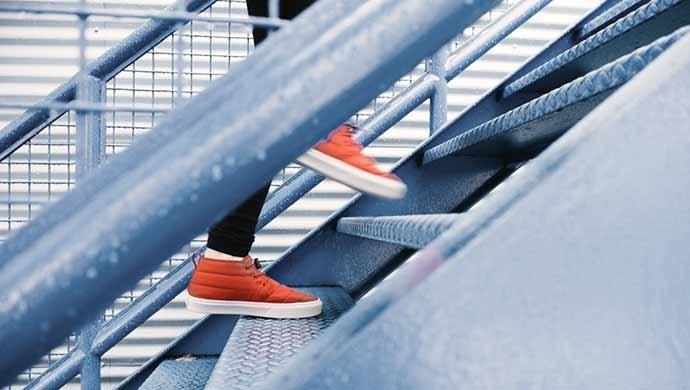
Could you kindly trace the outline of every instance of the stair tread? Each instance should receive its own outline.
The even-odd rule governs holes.
[[[506,157],[544,144],[556,138],[588,113],[611,92],[634,76],[662,52],[688,32],[690,28],[685,27],[667,36],[661,38],[609,64],[482,124],[425,151],[423,161],[426,164],[447,156],[454,155]]]
[[[562,71],[570,65],[577,67],[573,62],[577,60],[582,60],[584,56],[590,54],[597,55],[594,50],[617,39],[624,39],[626,34],[635,28],[651,20],[672,8],[682,3],[688,4],[687,0],[654,0],[637,9],[604,29],[591,36],[509,84],[503,91],[503,96],[506,97],[535,84],[549,75],[553,76],[556,71]],[[639,45],[639,39],[631,38],[631,45]],[[672,31],[673,25],[668,22],[668,28]],[[668,15],[674,16],[669,11]]]
[[[192,358],[184,358],[165,360],[159,364],[152,374],[145,381],[140,388],[142,390],[167,390],[171,389],[202,390],[206,384],[216,363],[217,358],[213,357],[194,357]]]
[[[337,287],[315,287],[302,289],[318,296],[323,301],[323,313],[317,317],[302,319],[269,319],[253,317],[241,317],[235,326],[208,382],[207,389],[250,389],[261,383],[266,377],[292,357],[308,343],[315,338],[353,304],[353,300],[344,289]]]
[[[645,2],[650,0],[622,0],[614,5],[605,12],[590,21],[583,26],[580,32],[580,36],[586,36],[623,14]]]
[[[425,246],[439,235],[449,228],[458,218],[458,214],[421,214],[417,215],[364,217],[350,217],[342,218],[338,221],[337,228],[339,232],[361,237],[404,245],[408,247],[419,249]]]

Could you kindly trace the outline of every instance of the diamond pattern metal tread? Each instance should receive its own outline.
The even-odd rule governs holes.
[[[403,245],[407,247],[418,249],[422,248],[450,227],[458,218],[459,214],[426,214],[424,215],[390,216],[374,217],[355,217],[343,218],[338,221],[337,228],[338,232],[344,233],[365,238]]]
[[[140,387],[141,390],[168,390],[173,389],[196,390],[202,390],[210,377],[217,360],[217,357],[197,357],[183,358],[185,357],[173,360],[166,360],[159,364],[158,366]]]
[[[275,370],[285,364],[287,360],[294,356],[308,343],[314,339],[343,313],[353,305],[353,299],[340,287],[319,287],[302,289],[318,296],[323,301],[323,313],[318,317],[303,319],[268,319],[252,317],[243,317],[239,319],[219,359],[205,389],[241,390],[254,388],[260,384]]]
[[[659,37],[671,33],[678,28],[690,23],[690,0],[653,0],[607,27],[574,46],[509,84],[503,91],[504,98],[528,87],[532,90],[547,90],[554,86],[553,82],[559,79],[572,80],[572,75],[593,70]]]
[[[614,5],[605,12],[586,23],[581,29],[579,33],[579,37],[585,37],[610,22],[624,14],[630,10],[650,0],[622,0]]]
[[[611,93],[638,73],[665,50],[689,31],[690,27],[685,27],[665,37],[659,38],[651,44],[643,47],[603,67],[493,119],[469,130],[462,134],[427,150],[424,154],[423,163],[427,164],[450,155],[487,156],[507,158],[544,145],[556,138],[587,114]]]

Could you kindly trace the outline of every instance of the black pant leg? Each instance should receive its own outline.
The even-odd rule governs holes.
[[[279,14],[280,18],[291,20],[307,8],[313,4],[317,0],[280,0]],[[268,0],[247,0],[247,5],[248,11],[250,16],[268,17]],[[253,27],[253,34],[255,46],[258,46],[267,36],[267,32],[265,28],[259,27]]]
[[[209,230],[207,246],[212,249],[234,256],[243,257],[248,254],[254,241],[256,228],[261,211],[269,190],[270,183],[258,191],[242,204],[216,224]],[[280,5],[280,17],[286,19],[292,19],[317,0],[281,0]],[[268,0],[247,0],[248,11],[251,16],[268,16]],[[266,29],[254,27],[253,34],[255,46],[259,45],[267,36]]]
[[[236,209],[213,226],[209,230],[207,245],[210,248],[232,256],[243,257],[248,254],[254,241],[256,228],[262,207],[264,203],[270,187],[270,185],[268,185],[258,191]]]

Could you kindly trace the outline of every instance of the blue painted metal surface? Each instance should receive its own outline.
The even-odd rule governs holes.
[[[79,333],[79,343],[78,347],[81,351],[84,357],[82,361],[79,374],[80,378],[80,384],[82,389],[101,389],[101,360],[99,355],[92,353],[92,345],[102,322],[102,315],[100,312],[98,317],[87,324]]]
[[[352,217],[438,213],[450,211],[485,183],[503,167],[501,161],[489,158],[469,158],[462,161],[443,161],[431,170],[420,169],[417,154],[413,154],[400,162],[395,171],[408,185],[411,193],[404,199],[393,202],[362,195],[356,197],[338,212],[333,215],[320,227],[311,233],[300,243],[285,253],[267,272],[271,276],[291,285],[338,285],[344,288],[353,296],[357,296],[368,290],[380,275],[387,273],[390,266],[402,260],[403,246],[366,240],[337,232],[336,225],[339,218]],[[342,261],[323,262],[325,258],[332,259],[336,253]]]
[[[130,321],[122,322],[114,321],[114,325],[117,325],[114,327],[111,326],[111,329],[116,330],[118,329],[117,326],[121,326],[123,324],[128,324],[132,327],[136,326],[138,320],[144,321],[143,320],[143,316],[140,315],[136,317],[136,321]],[[507,13],[501,20],[505,21],[507,18],[505,17],[509,15],[517,17],[520,16],[514,14],[516,10],[516,9],[526,6],[524,5],[531,2],[523,2],[523,3],[518,6],[517,6],[512,10]],[[181,274],[179,275],[174,275],[177,277],[182,277],[182,281],[185,277],[180,273],[184,273],[187,267],[180,267],[180,270],[177,272]],[[496,26],[491,26],[486,32],[486,34],[482,34],[481,37],[483,38],[488,36],[490,37],[492,33],[489,32]],[[455,56],[457,60],[457,58],[462,58],[466,52],[467,53],[468,53],[467,46],[465,46],[460,52],[463,56]],[[161,304],[162,300],[161,302],[159,299],[151,299],[147,300],[142,300],[142,302],[147,301],[152,302],[156,302],[156,305]],[[150,312],[151,312],[157,308],[158,307],[156,307],[152,309],[152,307],[142,307],[144,308],[143,313]],[[161,290],[157,289],[152,295],[160,298]],[[181,288],[178,286],[181,286],[185,283],[183,282],[175,284],[176,288]],[[459,69],[456,65],[459,63],[457,61],[454,66],[451,67],[457,70],[456,71]],[[110,334],[111,336],[120,332],[111,332]],[[318,182],[317,180],[310,180],[311,183]],[[518,25],[517,24],[513,24],[513,28]],[[469,64],[465,62],[463,65],[465,66]],[[536,12],[533,7],[532,12]],[[167,295],[171,295],[169,294],[163,294],[163,296]],[[318,176],[314,175],[313,176],[317,178],[318,178]],[[178,283],[179,281],[181,279],[178,279]],[[535,3],[539,3],[537,2],[532,2]],[[505,29],[503,32],[505,33]],[[143,312],[139,312],[140,314]],[[119,337],[121,336],[117,336],[115,337]],[[124,336],[124,334],[121,335]],[[544,3],[546,2],[541,2]],[[470,42],[473,43],[475,42]],[[404,104],[406,103],[401,103]],[[147,297],[150,298],[152,297]]]
[[[84,180],[101,162],[105,155],[105,125],[102,114],[98,112],[83,112],[77,112],[76,128],[76,175],[78,183]],[[101,388],[101,377],[100,373],[101,365],[100,355],[92,353],[92,344],[100,328],[102,320],[102,313],[98,313],[95,319],[84,327],[79,334],[78,347],[84,356],[80,372],[80,383],[82,389],[96,390]],[[84,102],[103,103],[106,95],[104,82],[92,76],[83,75],[77,82],[77,99]],[[81,41],[80,48],[80,69],[84,68],[85,46]],[[85,40],[85,24],[82,17],[80,21],[80,41]]]
[[[280,389],[331,389],[372,388],[382,389],[533,388],[683,388],[690,380],[690,338],[690,309],[686,303],[690,288],[690,265],[685,244],[690,238],[690,210],[685,195],[690,189],[687,179],[690,175],[690,144],[685,125],[690,119],[686,104],[690,87],[690,40],[687,36],[576,127],[504,184],[507,191],[480,204],[462,220],[470,230],[456,237],[463,250],[403,300],[389,307],[372,324],[343,340],[338,353],[321,355],[318,365],[291,372],[295,382],[281,381]]]
[[[639,47],[690,23],[690,1],[684,0],[653,0],[603,30],[572,47],[520,78],[514,81],[505,88],[503,96],[507,97],[529,86],[531,90],[545,91],[560,83],[571,80],[586,72],[597,68]],[[546,76],[550,77],[544,80]]]
[[[651,0],[622,0],[600,15],[584,25],[580,32],[580,37],[581,39],[585,38],[594,32],[624,16],[629,12],[640,6],[640,5],[650,1]]]
[[[103,324],[91,344],[91,348],[88,354],[99,356],[104,354],[159,310],[186,288],[193,270],[192,259],[179,265],[157,283],[154,288],[148,290],[109,321]],[[77,348],[55,363],[44,373],[29,384],[26,388],[35,389],[52,389],[61,387],[70,381],[73,377],[79,373],[79,368],[84,361],[87,354]]]
[[[323,313],[315,318],[280,320],[245,317],[239,319],[205,389],[209,390],[217,389],[240,390],[256,388],[277,369],[285,364],[315,338],[353,304],[352,298],[342,289],[334,287],[304,289],[318,296],[323,301]]]
[[[107,81],[176,30],[179,22],[174,20],[153,20],[146,23],[131,34],[125,39],[88,65],[83,72],[100,80]],[[4,159],[15,150],[28,141],[46,126],[63,114],[65,110],[30,110],[3,128],[0,132],[0,160]],[[83,74],[77,74],[66,83],[57,88],[39,103],[45,104],[52,103],[64,103],[74,100],[76,96],[77,84]],[[183,7],[189,12],[201,12],[216,0],[180,0],[167,9],[172,10]]]
[[[8,292],[3,300],[0,339],[5,346],[16,351],[12,360],[0,359],[0,383],[6,383],[22,368],[60,341],[70,329],[83,321],[83,316],[96,312],[184,242],[195,235],[230,207],[242,202],[244,191],[226,193],[214,190],[232,185],[249,193],[260,186],[278,169],[293,159],[404,73],[488,8],[492,3],[474,4],[447,0],[429,5],[411,1],[383,1],[358,9],[360,1],[324,0],[308,10],[282,31],[272,35],[263,46],[232,75],[223,78],[179,110],[175,111],[152,132],[100,170],[102,176],[118,177],[107,189],[93,188],[98,179],[88,180],[50,208],[74,210],[54,230],[49,226],[35,237],[35,244],[4,264],[0,277]],[[239,92],[243,94],[231,111],[243,112],[242,117],[231,115],[224,104]],[[313,105],[296,111],[287,102],[309,99]],[[286,86],[284,81],[297,70],[308,70]],[[362,61],[358,67],[336,65],[349,64],[352,52]],[[77,233],[82,238],[76,246],[64,238]],[[123,172],[122,168],[133,160],[139,162],[136,168]],[[192,182],[181,179],[192,171]],[[176,169],[160,171],[172,162]],[[44,258],[53,258],[46,270]],[[103,217],[97,221],[92,220],[96,212]],[[33,262],[40,262],[43,267],[32,267]],[[153,154],[149,149],[154,144],[158,147]],[[341,77],[330,77],[335,70]],[[278,58],[281,66],[273,66]]]
[[[51,365],[48,369],[49,375],[43,375],[30,383],[24,388],[33,390],[38,389],[58,389],[75,377],[79,373],[85,358],[84,353],[79,349],[75,349],[65,355],[56,362]]]
[[[550,3],[552,0],[523,0],[515,5],[498,19],[482,30],[482,32],[471,40],[464,43],[454,54],[447,59],[445,78],[451,80],[457,76],[480,57],[520,26]],[[596,13],[599,8],[592,12]]]
[[[341,218],[337,223],[338,232],[356,236],[398,244],[417,249],[424,247],[446,230],[459,218],[459,214],[426,214],[422,215],[391,216],[373,217],[359,217]]]
[[[523,158],[549,142],[564,132],[588,113],[614,90],[632,78],[666,49],[687,33],[690,28],[684,28],[668,36],[661,38],[651,44],[638,49],[614,62],[588,74],[530,102],[493,119],[431,149],[424,153],[424,163],[426,164],[454,154],[461,154],[471,156],[500,156],[514,158]]]
[[[117,385],[116,390],[138,390],[148,378],[152,375],[159,364],[165,361],[174,360],[181,356],[188,357],[211,357],[217,359],[220,351],[215,352],[214,348],[207,348],[210,346],[216,347],[216,344],[220,342],[222,348],[233,329],[237,318],[236,316],[224,316],[233,319],[233,321],[223,323],[224,328],[222,331],[224,338],[209,337],[208,332],[199,338],[193,339],[185,339],[183,335],[175,339],[172,343],[167,346],[155,357],[151,359],[138,368],[136,372]],[[195,348],[193,352],[187,352],[182,348],[177,348],[182,345],[188,342],[193,343]],[[198,330],[199,322],[191,327],[190,331]],[[221,329],[216,329],[216,331],[221,331]],[[221,325],[217,323],[214,325]]]
[[[144,382],[140,388],[142,390],[169,390],[173,389],[188,390],[203,390],[211,374],[216,363],[217,357],[183,357],[173,360],[169,360],[162,363],[157,371]]]
[[[436,77],[436,85],[430,99],[430,133],[432,134],[441,129],[447,120],[447,107],[448,85],[446,77],[447,70],[446,65],[448,60],[449,48],[444,46],[438,50],[430,60],[429,74]]]

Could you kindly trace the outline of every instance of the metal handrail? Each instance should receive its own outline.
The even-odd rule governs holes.
[[[0,12],[17,12],[39,14],[72,15],[82,17],[90,17],[94,16],[123,18],[146,19],[165,21],[185,22],[196,21],[211,23],[230,23],[243,24],[268,28],[277,28],[285,26],[288,21],[273,17],[256,17],[252,16],[234,17],[206,17],[200,16],[195,12],[185,12],[175,11],[180,6],[174,6],[168,10],[150,12],[152,11],[118,10],[114,9],[106,10],[100,8],[90,7],[75,7],[32,5],[22,5],[0,4]]]
[[[439,83],[439,78],[450,81],[478,59],[487,51],[548,4],[551,0],[524,0],[512,7],[496,20],[466,42],[450,56],[444,67],[445,72],[440,74],[427,73],[389,102],[361,125],[363,131],[357,134],[358,140],[366,146],[432,96]],[[105,353],[185,289],[193,271],[192,260],[202,252],[204,248],[200,248],[178,266],[105,324],[95,339],[91,353],[101,355]],[[258,229],[262,228],[324,179],[322,176],[306,169],[302,169],[270,195],[259,220]],[[28,388],[54,388],[62,386],[79,373],[79,363],[85,359],[84,351],[74,350],[52,365],[50,369],[30,383]]]
[[[21,116],[4,127],[0,132],[0,162],[65,113],[69,107],[57,107],[56,105],[63,104],[73,101],[76,97],[77,84],[83,73],[104,81],[108,81],[148,51],[154,46],[169,36],[179,27],[180,21],[167,19],[152,19],[137,29],[118,44],[87,65],[84,70],[54,90],[35,107],[42,107],[37,109],[30,109]],[[170,12],[184,8],[189,14],[201,12],[217,0],[180,0],[165,10]]]
[[[14,352],[11,361],[0,361],[1,381],[11,380],[14,374],[59,342],[69,331],[106,305],[123,290],[210,223],[224,210],[238,204],[244,195],[261,186],[272,174],[312,145],[329,130],[345,120],[349,114],[367,103],[380,92],[380,85],[389,85],[490,7],[494,2],[474,3],[440,0],[432,6],[413,0],[385,0],[360,7],[362,0],[322,0],[269,40],[233,73],[220,79],[181,109],[176,109],[152,131],[127,150],[113,157],[109,163],[42,213],[22,231],[43,225],[48,227],[34,235],[34,244],[7,262],[0,277],[10,294],[0,308],[14,314],[0,318],[0,342]],[[325,70],[356,52],[362,66],[338,69],[341,77],[333,78]],[[310,98],[311,105],[294,111],[285,103],[299,98]],[[114,178],[106,188],[97,186],[99,175]],[[33,267],[33,263],[49,256],[53,259],[47,266]],[[288,74],[294,75],[297,69],[308,70],[285,85]],[[61,214],[69,210],[57,224],[50,222],[54,213]],[[75,234],[81,238],[76,246],[64,238]],[[219,191],[231,183],[244,191]],[[229,108],[223,102],[236,99],[238,103]],[[119,238],[118,246],[103,236]],[[95,212],[102,216],[99,222],[92,219]],[[286,59],[277,68],[275,58]],[[190,170],[192,181],[182,179]],[[64,283],[48,283],[56,277]],[[96,275],[109,275],[107,281]],[[161,169],[172,164],[176,169]]]

